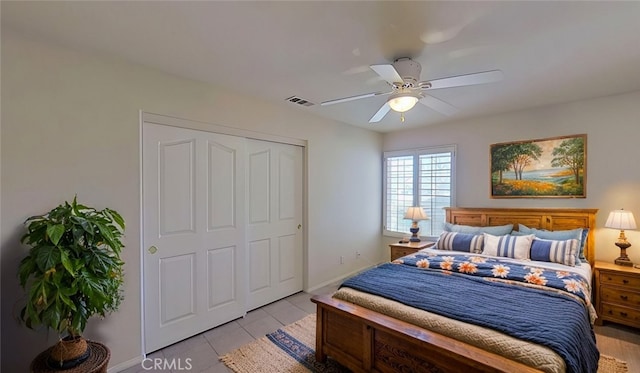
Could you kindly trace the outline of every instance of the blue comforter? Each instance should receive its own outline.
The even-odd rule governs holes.
[[[419,254],[373,268],[347,280],[342,285],[397,301],[407,305],[461,321],[494,329],[517,338],[549,347],[564,359],[569,373],[597,373],[599,356],[588,310],[590,306],[590,286],[582,277],[572,272],[557,271],[458,252],[445,255]]]

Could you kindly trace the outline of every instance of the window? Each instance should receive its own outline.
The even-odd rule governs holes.
[[[455,155],[456,147],[452,146],[429,148],[413,150],[388,152],[384,152],[384,199],[383,204],[384,234],[394,236],[408,236],[411,221],[404,219],[404,213],[409,206],[422,206],[430,219],[419,223],[421,236],[436,237],[441,232],[445,217],[444,207],[455,206]]]

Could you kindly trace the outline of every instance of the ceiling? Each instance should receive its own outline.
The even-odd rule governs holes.
[[[534,1],[530,2],[384,1],[237,1],[109,2],[75,1],[63,2],[1,1],[2,32],[11,31],[47,41],[104,55],[111,55],[187,78],[211,83],[233,91],[330,119],[381,132],[386,132],[570,101],[640,90],[640,2],[566,2]],[[410,57],[422,64],[422,81],[496,69],[504,72],[504,79],[497,83],[433,90],[428,93],[458,108],[458,113],[448,117],[420,104],[405,114],[405,123],[393,110],[378,124],[367,123],[388,97],[379,96],[327,106],[318,105],[323,101],[372,92],[390,91],[389,85],[370,69],[368,65],[390,63],[401,57]],[[298,96],[316,104],[307,108],[286,101],[289,96]]]

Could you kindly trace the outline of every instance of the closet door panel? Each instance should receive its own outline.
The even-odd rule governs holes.
[[[143,181],[143,245],[142,249],[144,328],[145,352],[151,352],[241,316],[246,310],[244,197],[245,139],[237,137],[150,123],[143,123],[142,163]]]
[[[262,141],[249,140],[247,144],[248,170],[248,183],[249,219],[247,227],[248,246],[252,248],[260,246],[262,250],[249,250],[249,266],[252,272],[248,297],[248,309],[256,308],[302,290],[302,204],[302,148],[296,146]]]

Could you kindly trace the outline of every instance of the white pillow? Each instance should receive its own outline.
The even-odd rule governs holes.
[[[517,259],[530,259],[530,250],[534,235],[515,236],[511,235],[495,236],[484,232],[484,248],[482,253],[488,255],[506,257]]]

